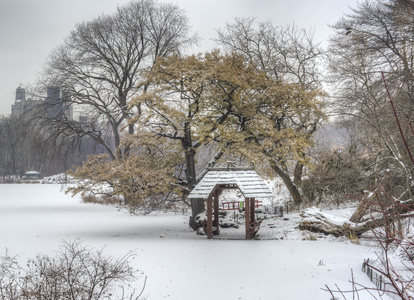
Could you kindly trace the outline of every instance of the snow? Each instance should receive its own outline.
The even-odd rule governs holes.
[[[217,184],[236,184],[245,198],[275,198],[275,196],[266,184],[254,170],[221,169],[210,169],[204,176],[198,184],[194,188],[188,196],[188,198],[198,199],[196,198],[207,199]]]
[[[134,216],[114,207],[81,203],[78,196],[72,197],[64,193],[66,186],[55,184],[1,184],[0,189],[0,254],[3,255],[6,248],[11,255],[18,254],[22,261],[39,253],[53,255],[63,240],[70,241],[81,239],[84,245],[100,249],[105,247],[105,253],[121,256],[132,250],[136,250],[137,256],[131,263],[148,277],[144,294],[149,299],[201,299],[331,299],[330,294],[322,290],[327,284],[332,289],[337,284],[342,290],[350,290],[351,269],[358,283],[371,287],[375,287],[361,270],[362,260],[375,256],[376,249],[371,246],[355,245],[346,240],[317,235],[310,239],[309,234],[296,229],[301,216],[297,213],[286,215],[282,218],[273,218],[263,221],[257,240],[244,240],[243,226],[221,230],[221,235],[210,240],[203,236],[198,236],[188,225],[188,214],[162,213],[140,216]],[[340,221],[339,213],[332,213],[328,219]],[[373,299],[366,294],[360,293],[360,299]],[[137,285],[144,284],[143,278]]]
[[[47,177],[44,177],[41,181],[42,184],[62,184],[69,183],[74,184],[78,181],[73,178],[73,177],[69,175],[64,173],[61,173],[59,174]]]
[[[35,171],[29,171],[24,174],[28,175],[39,175],[42,173]]]
[[[311,217],[307,217],[306,220],[313,221],[317,221],[318,219],[316,218],[322,218],[335,225],[341,226],[346,223],[348,224],[352,224],[353,223],[349,221],[349,216],[337,215],[338,211],[331,211],[327,212],[320,209],[316,207],[312,207],[304,210],[304,214]],[[341,211],[340,213],[345,214],[343,213],[349,212],[349,208],[345,211]]]

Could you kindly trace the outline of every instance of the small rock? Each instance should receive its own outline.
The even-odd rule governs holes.
[[[200,228],[196,231],[196,235],[206,235],[204,231],[202,231],[204,230]]]

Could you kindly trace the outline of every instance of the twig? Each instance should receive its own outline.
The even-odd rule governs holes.
[[[401,136],[405,145],[405,147],[410,157],[413,164],[414,164],[414,159],[409,148],[406,140],[401,127],[395,108],[394,103],[390,94],[388,87],[386,83],[385,77],[383,71],[381,71],[382,76],[384,83],[388,96],[389,99],[398,125],[400,133]]]

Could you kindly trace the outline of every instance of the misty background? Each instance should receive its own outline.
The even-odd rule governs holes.
[[[0,37],[1,41],[0,54],[0,115],[9,115],[14,101],[16,88],[20,85],[24,88],[34,84],[50,52],[56,47],[61,44],[78,23],[90,21],[102,14],[112,14],[119,7],[130,1],[128,0],[75,0],[71,1],[51,0],[1,0],[0,5]],[[355,8],[356,0],[291,0],[287,1],[273,0],[229,0],[225,1],[215,0],[206,1],[202,0],[174,0],[168,1],[181,7],[186,11],[193,29],[201,38],[199,44],[188,51],[195,52],[204,52],[216,47],[213,39],[217,37],[216,30],[224,27],[226,23],[231,23],[235,17],[256,17],[258,21],[270,21],[276,26],[283,26],[294,23],[298,28],[310,29],[314,30],[314,41],[325,44],[332,31],[329,25],[334,23],[345,13],[350,11],[350,6]]]

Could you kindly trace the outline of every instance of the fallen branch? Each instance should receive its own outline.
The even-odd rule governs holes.
[[[413,212],[408,214],[398,215],[389,215],[385,218],[386,217],[381,217],[376,219],[366,220],[363,224],[345,223],[341,225],[335,224],[326,219],[323,215],[318,214],[311,216],[315,218],[312,220],[305,220],[299,223],[299,230],[305,230],[317,233],[322,233],[326,235],[332,235],[336,237],[343,236],[351,237],[352,236],[359,236],[366,232],[379,227],[383,226],[387,223],[389,223],[402,218],[414,217]]]

